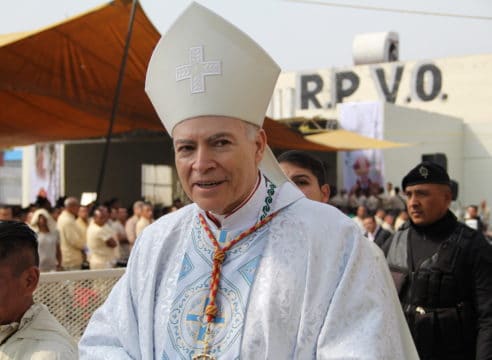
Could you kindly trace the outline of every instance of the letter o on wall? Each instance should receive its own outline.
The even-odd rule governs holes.
[[[438,96],[441,91],[442,85],[442,76],[441,72],[439,68],[433,64],[425,64],[420,66],[417,70],[415,78],[415,90],[417,95],[420,100],[425,101],[430,101],[434,99]],[[432,83],[430,90],[425,87],[425,80],[426,75],[431,79]]]

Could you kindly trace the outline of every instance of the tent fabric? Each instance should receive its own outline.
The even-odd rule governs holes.
[[[107,130],[127,31],[131,4],[118,1],[76,19],[56,26],[0,48],[0,140],[1,146],[23,145],[32,143],[103,136]],[[134,31],[114,129],[115,133],[130,131],[139,128],[161,130],[162,126],[143,90],[146,65],[159,35],[141,10],[136,13]]]
[[[21,40],[21,39],[32,35],[40,31],[24,31],[26,32],[21,32],[5,34],[0,34],[0,46],[3,46],[8,44],[14,42]]]
[[[104,137],[108,130],[112,106],[127,35],[132,1],[117,0],[95,10],[39,32],[21,34],[21,39],[14,42],[8,36],[0,50],[0,148],[5,148],[42,142],[51,142]],[[144,91],[145,73],[152,51],[160,36],[138,5],[136,13],[128,58],[113,130],[114,135],[142,130],[165,131]],[[299,134],[285,126],[269,119],[264,124],[271,147],[281,149],[294,148],[307,150],[332,151],[336,149],[307,141]]]

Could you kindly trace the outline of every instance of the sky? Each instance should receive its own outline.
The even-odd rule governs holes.
[[[435,59],[449,57],[492,53],[492,0],[480,0],[453,1],[445,0],[406,0],[207,0],[197,0],[202,4],[212,9],[240,28],[258,42],[279,64],[284,71],[300,71],[335,67],[340,68],[353,66],[352,44],[355,34],[393,31],[398,33],[400,42],[400,61]],[[0,0],[0,34],[31,30],[50,25],[107,2],[103,0]],[[191,1],[187,0],[139,0],[147,15],[162,34]]]

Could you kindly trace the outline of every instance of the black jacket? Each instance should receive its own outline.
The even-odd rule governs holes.
[[[435,223],[425,227],[420,227],[408,222],[383,245],[392,273],[407,272],[407,280],[400,290],[399,295],[420,355],[422,359],[492,359],[492,247],[481,234],[459,222],[452,213],[448,212],[444,217]],[[468,329],[462,336],[468,338],[472,348],[468,347],[464,356],[450,350],[456,348],[456,340],[446,332],[454,331],[452,323],[446,324],[446,318],[439,317],[449,309],[461,317],[465,312]],[[433,323],[435,338],[431,345],[431,356],[427,350],[425,355],[420,343],[419,332],[423,331],[421,325],[416,324],[415,319],[423,316],[428,316],[427,321]],[[419,291],[413,285],[425,275],[434,279],[438,277],[439,281],[428,281],[429,286],[424,297],[414,293]],[[444,294],[442,279],[447,275],[455,285],[451,294]],[[407,238],[407,243],[400,242],[403,237]],[[447,299],[455,299],[451,305]],[[401,279],[398,274],[393,277]]]
[[[391,232],[388,231],[384,229],[380,226],[378,226],[377,232],[376,232],[374,240],[374,243],[380,247],[380,248],[385,244],[388,239],[392,235]],[[368,235],[367,231],[364,235],[366,236]]]

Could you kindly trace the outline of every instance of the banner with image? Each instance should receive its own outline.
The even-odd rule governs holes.
[[[343,165],[343,180],[344,188],[350,193],[364,194],[366,196],[384,186],[384,181],[383,177],[384,169],[384,164],[382,150],[357,150],[342,153]],[[355,132],[361,135],[377,139],[383,139],[383,108],[381,102],[359,102],[355,103],[345,103],[340,105],[339,118],[340,127],[349,131]]]
[[[30,167],[30,188],[29,201],[34,202],[38,196],[42,196],[48,199],[54,207],[56,201],[61,195],[61,159],[62,145],[58,144],[39,144],[33,146],[34,153],[31,159],[32,162]]]

